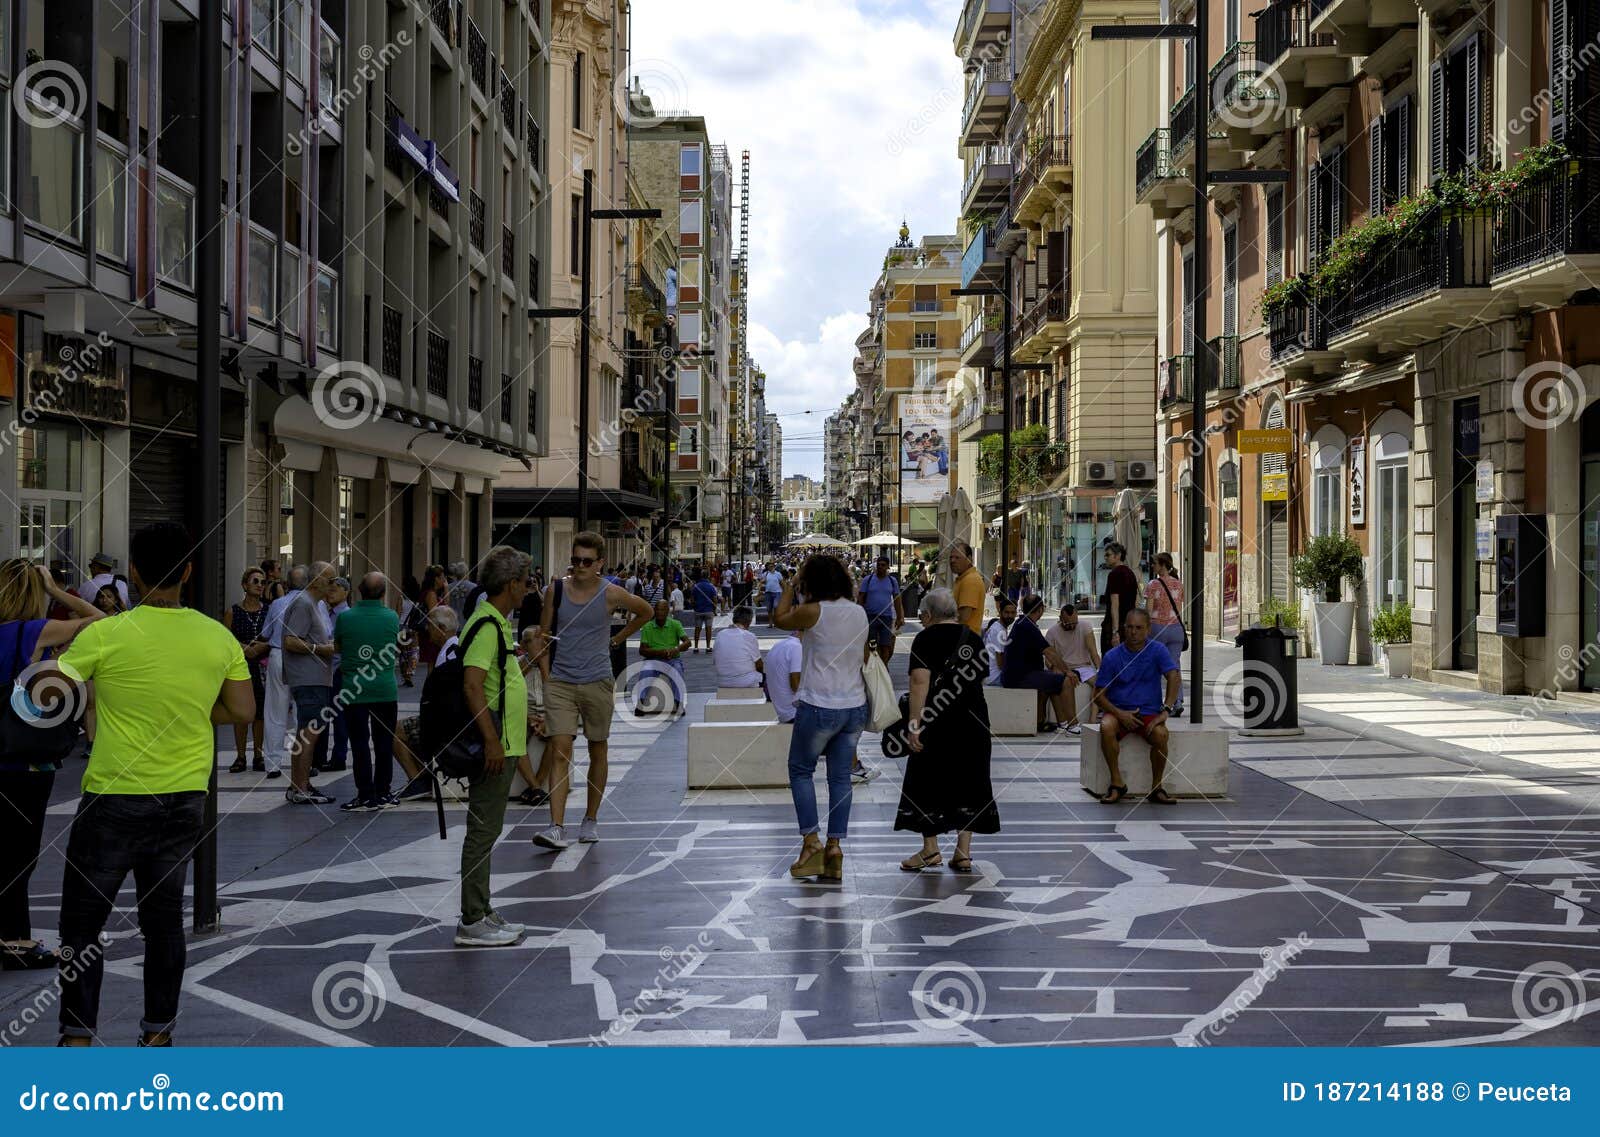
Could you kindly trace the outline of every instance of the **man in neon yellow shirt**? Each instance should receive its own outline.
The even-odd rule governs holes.
[[[670,616],[670,605],[664,598],[654,603],[654,618],[640,628],[640,654],[645,663],[640,670],[634,693],[634,713],[654,714],[666,708],[659,706],[660,698],[647,698],[648,694],[660,685],[655,679],[658,675],[665,680],[672,692],[672,712],[675,716],[685,709],[680,692],[686,691],[681,653],[690,648],[690,640],[681,623]],[[640,706],[641,698],[652,705]]]
[[[168,1046],[176,1019],[186,956],[182,911],[188,863],[201,835],[205,797],[214,760],[215,724],[251,723],[256,715],[249,671],[237,640],[220,622],[182,606],[182,588],[190,578],[192,543],[183,525],[167,522],[145,527],[131,541],[131,573],[143,600],[132,611],[86,626],[59,661],[60,672],[79,683],[94,681],[98,727],[83,782],[83,796],[69,836],[61,906],[62,957],[60,1026],[64,1044],[88,1046],[95,1037],[103,961],[99,938],[127,874],[134,875],[144,950],[145,1001],[140,1046]]]

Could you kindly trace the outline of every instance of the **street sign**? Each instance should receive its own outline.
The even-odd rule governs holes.
[[[1287,502],[1289,498],[1288,472],[1261,474],[1261,497],[1263,501],[1274,502]]]
[[[1248,429],[1239,431],[1238,452],[1246,454],[1282,453],[1288,454],[1293,452],[1293,435],[1291,430],[1286,428],[1276,429]]]

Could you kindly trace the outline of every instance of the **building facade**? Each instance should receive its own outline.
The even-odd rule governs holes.
[[[954,43],[968,73],[959,144],[963,162],[962,221],[965,241],[960,284],[993,293],[962,299],[959,379],[953,393],[961,458],[977,471],[966,488],[983,519],[978,541],[991,568],[1000,553],[1000,525],[1009,525],[1012,559],[1028,563],[1052,600],[1085,600],[1100,594],[1100,545],[1109,537],[1122,491],[1132,490],[1153,535],[1155,515],[1156,449],[1153,396],[1139,377],[1150,373],[1155,359],[1158,291],[1155,242],[1135,202],[1133,176],[1102,156],[1129,153],[1155,123],[1160,49],[1143,42],[1090,40],[1094,24],[1156,21],[1162,5],[1135,0],[967,0]],[[1005,406],[1005,363],[1009,351],[1012,434],[1011,515],[1003,519],[999,453]]]
[[[1368,621],[1382,608],[1409,606],[1415,675],[1495,692],[1582,693],[1600,685],[1600,599],[1594,535],[1600,528],[1600,417],[1596,411],[1600,317],[1588,274],[1600,251],[1600,230],[1583,213],[1595,190],[1600,82],[1591,45],[1600,29],[1600,5],[1570,0],[1400,3],[1274,1],[1252,18],[1225,0],[1210,0],[1212,75],[1224,74],[1208,135],[1213,165],[1288,170],[1286,185],[1235,188],[1219,199],[1208,263],[1193,269],[1183,175],[1196,131],[1189,88],[1203,78],[1181,48],[1164,62],[1167,116],[1135,160],[1140,196],[1158,216],[1163,246],[1163,360],[1156,381],[1169,440],[1191,429],[1195,390],[1208,387],[1206,451],[1195,463],[1174,443],[1163,477],[1163,543],[1178,547],[1191,482],[1199,478],[1208,538],[1204,562],[1213,632],[1226,635],[1274,601],[1306,607],[1291,577],[1291,557],[1314,535],[1348,534],[1362,550],[1364,574],[1344,591],[1358,611],[1351,663],[1372,658]],[[1196,370],[1185,335],[1197,273],[1213,283],[1203,311],[1211,349]],[[1285,429],[1289,444],[1266,455],[1241,452],[1241,429]]]
[[[229,590],[247,561],[328,557],[353,573],[380,566],[397,575],[432,561],[471,559],[488,547],[493,479],[503,464],[539,445],[527,409],[540,384],[538,331],[523,316],[546,235],[541,201],[546,29],[522,6],[237,2],[223,7],[223,374],[205,379],[222,385],[226,567]],[[199,519],[195,455],[195,196],[199,91],[198,5],[190,0],[74,0],[60,4],[0,4],[0,58],[8,129],[0,260],[0,413],[16,440],[17,460],[0,463],[0,487],[19,507],[0,529],[0,550],[58,565],[72,577],[96,549],[124,560],[131,531],[154,519]]]

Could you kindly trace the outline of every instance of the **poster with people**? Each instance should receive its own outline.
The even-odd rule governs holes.
[[[907,504],[937,504],[949,490],[951,454],[949,405],[946,393],[939,391],[903,395],[900,399],[900,473],[902,500]]]

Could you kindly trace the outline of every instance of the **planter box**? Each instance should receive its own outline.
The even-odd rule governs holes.
[[[1355,610],[1355,604],[1349,601],[1327,602],[1320,601],[1313,604],[1319,659],[1324,666],[1346,665],[1349,661]]]
[[[1388,678],[1409,678],[1411,674],[1412,643],[1394,643],[1379,646],[1382,654],[1378,667]]]

